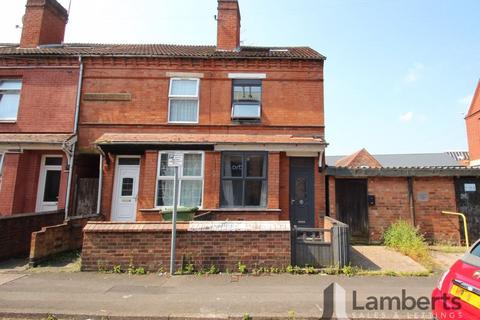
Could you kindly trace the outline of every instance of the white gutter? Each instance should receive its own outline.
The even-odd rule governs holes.
[[[67,188],[65,206],[65,216],[64,220],[68,220],[69,208],[70,210],[71,186],[73,174],[73,168],[76,145],[75,141],[72,146],[72,151],[70,156],[67,153],[69,169],[67,184]],[[73,135],[77,135],[78,127],[79,112],[80,106],[81,94],[83,75],[83,67],[84,69],[83,62],[81,54],[78,58],[79,62],[79,73],[77,90],[74,121]]]

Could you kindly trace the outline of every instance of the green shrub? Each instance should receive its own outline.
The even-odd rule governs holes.
[[[391,225],[384,233],[383,237],[385,245],[406,255],[411,257],[413,259],[424,264],[430,264],[431,258],[428,246],[422,234],[420,234],[419,230],[403,220],[399,220]]]

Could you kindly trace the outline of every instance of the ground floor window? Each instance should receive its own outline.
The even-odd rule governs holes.
[[[179,167],[178,171],[179,183],[179,189],[178,205],[189,207],[202,207],[203,184],[204,152],[184,151],[184,159],[183,166]],[[174,191],[173,187],[174,181],[174,168],[168,166],[168,152],[160,152],[158,166],[158,176],[156,202],[156,207],[168,207],[173,206]]]
[[[223,152],[222,157],[221,194],[221,207],[265,207],[267,202],[267,153],[261,152]]]

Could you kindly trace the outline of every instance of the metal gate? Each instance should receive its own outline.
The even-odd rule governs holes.
[[[348,225],[327,217],[325,217],[333,226],[330,228],[299,228],[294,225],[292,239],[292,247],[293,251],[292,258],[292,264],[299,266],[312,266],[317,268],[324,267],[335,266],[342,267],[348,264],[350,256],[349,253],[350,248],[349,239],[350,238]]]

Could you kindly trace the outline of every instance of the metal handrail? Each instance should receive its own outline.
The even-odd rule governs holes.
[[[456,215],[462,217],[464,229],[465,239],[466,243],[466,247],[468,248],[470,247],[469,240],[467,224],[466,217],[463,213],[454,212],[446,211],[442,211],[442,214],[452,215]]]

